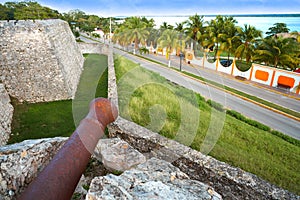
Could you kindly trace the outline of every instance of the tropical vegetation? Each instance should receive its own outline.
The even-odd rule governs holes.
[[[247,67],[253,62],[270,65],[281,68],[292,70],[298,68],[300,64],[299,57],[300,37],[298,32],[289,32],[290,30],[285,23],[276,23],[265,33],[266,37],[262,38],[262,32],[251,25],[246,24],[242,27],[235,26],[237,22],[232,16],[216,16],[216,18],[209,21],[205,21],[203,16],[196,14],[190,17],[185,21],[176,23],[176,27],[165,22],[158,28],[153,28],[156,26],[154,20],[143,17],[129,17],[124,19],[116,18],[105,18],[94,15],[89,15],[82,11],[77,9],[64,13],[60,13],[56,10],[41,5],[37,2],[33,1],[23,1],[19,2],[7,2],[0,5],[0,20],[14,20],[29,19],[33,20],[40,19],[51,19],[55,18],[62,19],[68,22],[74,33],[78,36],[76,27],[85,32],[89,33],[97,29],[101,29],[107,38],[111,29],[114,34],[113,41],[125,47],[132,46],[135,52],[141,48],[151,45],[162,48],[166,47],[169,51],[180,47],[181,52],[188,47],[194,50],[195,56],[213,56],[213,61],[225,54],[229,64],[234,57],[238,60],[239,65]],[[172,45],[165,45],[165,42],[176,35],[177,39],[173,38]],[[93,34],[96,38],[101,36]],[[173,44],[176,39],[178,44]],[[123,23],[116,23],[121,20]],[[285,35],[281,33],[289,33]]]
[[[266,37],[264,39],[262,31],[258,30],[253,26],[245,24],[242,28],[236,25],[237,21],[233,17],[220,15],[208,22],[203,20],[203,16],[196,14],[194,16],[190,16],[188,20],[180,23],[176,24],[175,28],[165,22],[157,30],[151,22],[151,26],[147,26],[147,22],[140,17],[129,17],[117,28],[114,41],[126,46],[134,44],[136,50],[149,44],[158,45],[159,48],[166,48],[167,54],[178,48],[182,51],[189,47],[194,51],[196,55],[200,56],[213,54],[213,62],[222,54],[226,54],[227,60],[227,67],[231,61],[234,57],[242,68],[248,69],[252,62],[270,65],[275,67],[292,70],[298,68],[300,64],[300,52],[299,33],[290,33],[288,39],[279,34],[289,30],[284,23],[275,23],[273,27],[270,27]],[[137,26],[133,21],[140,21],[145,24]],[[135,36],[125,34],[134,32]]]
[[[100,17],[96,15],[89,15],[82,11],[77,9],[68,11],[67,13],[59,13],[58,11],[45,6],[40,5],[38,2],[32,1],[23,1],[19,2],[5,2],[4,4],[0,4],[0,20],[28,20],[51,19],[60,19],[64,20],[68,22],[72,30],[75,32],[75,27],[79,27],[81,31],[90,32],[94,31],[96,29],[100,29],[106,34],[108,34],[110,30],[110,19],[112,22],[112,32],[116,27],[116,21],[119,18],[106,18]]]

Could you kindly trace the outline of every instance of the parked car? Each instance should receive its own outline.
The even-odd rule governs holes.
[[[220,60],[220,64],[221,62],[222,66],[227,67],[229,67],[232,63],[234,61],[230,60]]]

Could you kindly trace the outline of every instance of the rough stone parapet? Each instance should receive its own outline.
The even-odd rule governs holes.
[[[118,96],[117,87],[117,83],[115,71],[114,65],[113,48],[112,43],[109,47],[108,54],[108,98],[111,102],[112,101],[117,107],[119,111]]]
[[[93,179],[88,193],[86,199],[92,200],[113,199],[166,199],[194,200],[199,199],[214,200],[223,199],[213,188],[198,181],[190,180],[188,176],[172,165],[165,161],[153,158],[144,163],[139,165],[135,169],[128,170],[119,176],[112,175],[112,174],[102,177],[97,177]]]
[[[83,67],[84,59],[67,22],[60,20],[46,20],[26,21],[20,20],[18,21],[0,21],[0,79],[6,86],[8,92],[11,96],[15,97],[21,101],[35,102],[50,101],[66,99],[70,99],[74,97]]]
[[[14,109],[10,102],[10,98],[6,90],[5,89],[4,85],[0,83],[0,146],[5,145],[7,142],[11,133],[11,126],[13,114]]]
[[[112,138],[108,139],[100,139],[95,149],[94,153],[102,162],[106,169],[107,169],[113,172],[114,171],[118,171],[122,172],[131,168],[146,161],[146,157],[142,154],[133,148],[126,142],[118,138]]]
[[[166,138],[134,123],[119,117],[115,123],[109,127],[110,137],[118,137],[125,141],[149,158],[154,157],[170,162],[175,166],[188,175],[192,179],[200,181],[213,187],[225,199],[299,199],[300,197],[265,181],[253,174],[244,171],[238,168],[233,167],[223,162],[221,162],[209,156],[203,155],[202,153],[185,146],[175,141]]]
[[[15,199],[17,195],[21,193],[26,186],[36,177],[37,173],[43,169],[49,162],[59,149],[65,142],[67,138],[58,137],[56,138],[43,139],[35,140],[27,140],[20,143],[0,147],[0,199],[7,200],[11,199]]]

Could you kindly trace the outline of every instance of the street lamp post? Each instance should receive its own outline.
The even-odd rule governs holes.
[[[109,43],[111,43],[111,37],[112,29],[112,25],[111,16],[110,19],[110,26],[109,39]]]
[[[184,57],[184,55],[181,51],[179,55],[180,59],[180,71],[182,71],[182,61]]]

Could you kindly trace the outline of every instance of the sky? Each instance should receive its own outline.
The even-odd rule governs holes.
[[[118,0],[116,1],[110,0],[37,0],[41,5],[50,7],[51,8],[57,10],[62,13],[67,12],[73,9],[78,9],[83,11],[87,14],[93,14],[104,17],[117,16],[157,16],[180,15],[192,15],[196,13],[200,15],[217,14],[286,14],[295,13],[300,14],[300,0],[205,0],[149,0],[145,1],[141,0]],[[9,0],[0,0],[1,4]]]

